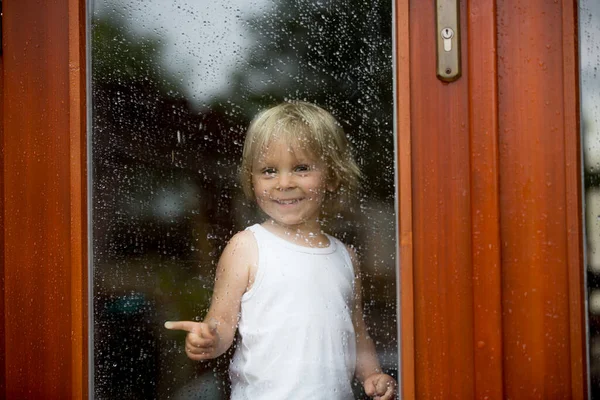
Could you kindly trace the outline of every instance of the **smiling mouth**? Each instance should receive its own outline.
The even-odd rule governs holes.
[[[299,203],[299,202],[304,199],[302,198],[298,199],[294,199],[286,200],[278,199],[274,199],[275,202],[281,205],[291,205]]]

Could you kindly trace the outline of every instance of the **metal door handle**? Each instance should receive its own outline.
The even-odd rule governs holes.
[[[459,23],[460,19],[459,6],[459,0],[436,0],[436,18],[437,22],[436,27],[437,61],[437,75],[440,80],[447,82],[451,82],[457,80],[461,75],[460,36],[460,28]]]

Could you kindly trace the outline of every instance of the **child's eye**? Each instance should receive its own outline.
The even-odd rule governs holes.
[[[276,170],[273,168],[267,167],[262,169],[261,172],[264,175],[271,176],[276,174]]]
[[[310,166],[308,165],[303,164],[295,167],[295,171],[298,172],[308,172],[310,170]]]

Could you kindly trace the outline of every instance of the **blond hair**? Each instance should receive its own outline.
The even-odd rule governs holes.
[[[341,207],[344,202],[348,200],[348,196],[355,194],[359,187],[361,172],[352,155],[349,143],[341,126],[330,113],[313,104],[300,101],[283,103],[260,112],[253,120],[248,129],[244,145],[240,175],[243,191],[248,199],[255,200],[252,182],[252,168],[254,163],[273,139],[282,139],[295,144],[299,142],[316,157],[324,161],[327,168],[327,182],[337,188],[335,192],[329,193],[326,200],[329,206],[336,209]]]

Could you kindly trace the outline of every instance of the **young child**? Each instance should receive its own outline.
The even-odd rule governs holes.
[[[395,394],[396,380],[381,371],[373,343],[367,332],[362,312],[360,275],[355,251],[321,230],[320,218],[326,205],[344,205],[346,195],[357,189],[360,172],[351,154],[347,140],[340,126],[328,112],[314,105],[303,102],[287,102],[262,112],[251,122],[244,145],[241,174],[244,191],[249,198],[255,201],[266,216],[265,222],[250,227],[234,236],[224,250],[217,269],[212,301],[204,322],[180,321],[164,323],[166,328],[188,331],[184,350],[191,360],[204,360],[219,357],[232,345],[237,329],[240,337],[230,368],[232,399],[308,399],[353,399],[351,386],[354,376],[361,381],[367,394],[376,399],[392,399]]]

